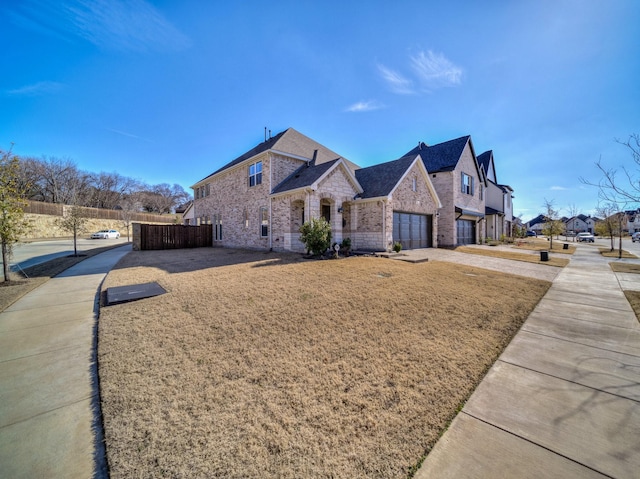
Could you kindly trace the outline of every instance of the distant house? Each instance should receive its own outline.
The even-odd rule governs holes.
[[[299,227],[308,219],[322,216],[330,223],[334,242],[350,237],[353,249],[388,251],[396,240],[408,248],[436,246],[438,242],[438,209],[442,206],[428,173],[417,154],[366,168],[361,168],[320,144],[290,128],[266,140],[194,184],[193,214],[197,224],[212,224],[215,245],[303,252],[305,248],[300,239]]]
[[[494,160],[493,151],[490,150],[483,153],[478,156],[478,161],[485,175],[487,183],[487,188],[485,196],[485,206],[486,236],[493,239],[500,239],[502,236],[509,237],[513,236],[513,206],[512,202],[513,194],[513,190],[510,186],[498,184]]]
[[[545,215],[544,216],[542,213],[525,224],[527,230],[536,232],[538,234],[542,234],[542,231],[547,220]]]
[[[625,217],[625,221],[624,221],[626,229],[629,233],[632,233],[640,231],[640,208],[635,210],[628,210],[624,212]]]
[[[185,225],[195,225],[194,205],[193,201],[190,201],[186,207],[181,213],[182,213],[182,223]],[[178,213],[178,211],[175,212]]]
[[[594,233],[593,224],[589,222],[589,217],[583,214],[579,214],[570,218],[566,218],[564,221],[566,228],[566,232],[572,232],[576,234],[582,232],[587,232]]]
[[[470,136],[466,136],[431,146],[422,142],[404,156],[412,157],[418,155],[422,160],[442,204],[438,218],[438,245],[448,247],[478,243],[485,235],[485,190],[487,185],[484,174],[478,163]]]

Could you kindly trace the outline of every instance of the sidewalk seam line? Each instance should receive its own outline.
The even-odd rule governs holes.
[[[11,423],[0,426],[0,430],[1,430],[7,427],[13,426],[38,417],[74,405],[87,400],[90,400],[96,396],[94,393],[90,395],[54,408],[46,411],[44,411],[24,419]]]
[[[0,365],[6,363],[13,361],[24,359],[31,358],[45,354],[53,353],[70,349],[76,349],[81,347],[84,348],[84,346],[75,345],[66,346],[61,348],[53,349],[32,354],[4,360],[0,360]]]
[[[522,326],[521,330],[528,333],[546,337],[563,341],[571,343],[585,346],[604,351],[621,354],[634,357],[636,358],[640,358],[640,355],[620,351],[588,344],[581,342],[575,341],[560,337],[542,333],[537,331],[529,330],[526,327],[526,323]]]
[[[558,376],[535,369],[500,359],[497,360],[503,363],[511,365],[511,366],[523,369],[539,374],[566,382],[598,392],[604,393],[621,399],[629,400],[636,403],[640,403],[640,400],[630,398],[601,389],[581,383],[577,382],[573,380]]]
[[[600,471],[592,467],[582,463],[563,454],[562,454],[534,441],[503,428],[485,420],[475,416],[463,410],[462,412],[468,416],[492,427],[493,427],[510,435],[521,439],[527,442],[543,449],[555,455],[563,458],[574,463],[593,471],[606,477],[612,479],[616,479],[610,475]]]

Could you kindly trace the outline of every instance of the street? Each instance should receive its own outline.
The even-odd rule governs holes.
[[[12,272],[22,269],[42,263],[58,257],[72,255],[74,251],[73,243],[73,239],[61,239],[26,243],[19,243],[13,246],[13,254],[10,263]],[[79,254],[92,249],[111,245],[124,244],[128,243],[126,237],[117,239],[102,240],[80,239],[77,240],[77,249]]]

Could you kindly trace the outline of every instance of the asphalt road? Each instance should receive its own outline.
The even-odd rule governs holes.
[[[72,255],[74,252],[73,239],[60,239],[58,240],[51,240],[16,244],[13,248],[13,254],[10,262],[11,268],[14,271],[36,265],[58,257]],[[85,251],[110,245],[123,244],[127,243],[126,237],[118,239],[99,240],[83,239],[77,239],[77,249],[79,254]]]

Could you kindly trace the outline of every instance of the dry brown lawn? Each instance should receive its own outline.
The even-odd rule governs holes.
[[[640,273],[640,264],[615,262],[610,262],[609,264],[613,272],[628,273],[636,273],[634,274]]]
[[[98,355],[102,406],[111,477],[338,478],[401,478],[410,476],[548,288],[551,283],[469,267],[438,262],[413,264],[381,258],[361,257],[310,262],[297,255],[205,249],[129,253],[106,278],[104,288],[157,280],[169,293],[155,298],[100,308]]]
[[[459,246],[454,251],[465,253],[474,254],[493,257],[539,264],[551,266],[562,267],[566,266],[569,262],[569,259],[550,256],[549,257],[548,261],[540,261],[540,256],[535,254],[514,252],[500,249],[494,249],[490,247],[483,248]],[[553,253],[557,253],[554,247]]]
[[[640,322],[640,291],[633,291],[625,290],[624,293],[632,308],[637,318]]]
[[[524,239],[518,239],[513,243],[513,247],[521,250],[544,251],[549,251],[554,253],[569,254],[573,254],[576,249],[576,245],[570,242],[557,239],[554,239],[552,247],[550,249],[550,243],[547,239],[535,238],[528,238]],[[569,244],[568,249],[564,249],[564,244]]]
[[[610,265],[611,269],[615,272],[625,273],[640,274],[640,264],[626,263],[611,262]],[[631,306],[635,313],[636,317],[640,320],[640,291],[633,291],[625,290],[624,293]]]
[[[625,250],[620,251],[617,248],[613,250],[609,248],[604,248],[600,247],[599,250],[602,256],[606,257],[615,258],[626,258],[637,259],[637,256]]]

